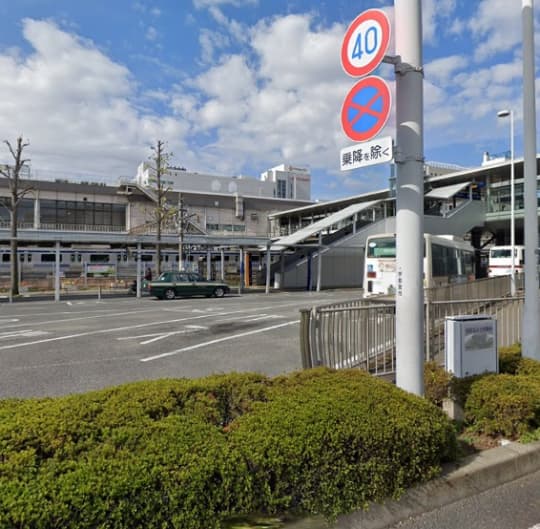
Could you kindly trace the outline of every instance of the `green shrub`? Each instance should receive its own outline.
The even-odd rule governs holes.
[[[535,376],[501,374],[485,376],[473,382],[466,402],[465,411],[466,419],[474,430],[489,435],[501,435],[506,437],[515,438],[534,428],[540,427],[540,378]]]
[[[499,373],[512,374],[516,374],[518,369],[519,364],[521,359],[521,344],[515,344],[508,347],[503,347],[499,348]]]
[[[410,484],[433,477],[439,472],[441,460],[455,456],[455,441],[453,429],[446,417],[427,401],[407,394],[362,372],[352,371],[333,372],[314,370],[281,381],[281,392],[268,402],[257,405],[256,413],[244,415],[231,426],[231,442],[244,454],[253,477],[255,509],[270,513],[284,511],[318,512],[331,516],[365,506],[367,502],[398,495]]]
[[[101,391],[53,399],[0,400],[0,528],[50,529],[55,527],[85,529],[118,529],[127,527],[207,529],[219,527],[224,518],[250,512],[297,511],[322,513],[332,516],[400,492],[410,484],[435,476],[443,460],[454,457],[455,437],[447,417],[429,403],[358,371],[335,372],[318,369],[272,380],[257,374],[231,374],[195,380],[166,380],[134,383]]]
[[[441,406],[444,399],[449,397],[451,384],[453,377],[453,375],[433,361],[424,363],[424,396],[430,401],[436,405]]]

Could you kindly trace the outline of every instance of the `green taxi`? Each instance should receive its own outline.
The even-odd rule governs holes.
[[[208,297],[213,296],[220,298],[230,291],[229,286],[225,283],[217,281],[210,281],[203,278],[198,273],[166,271],[162,273],[157,280],[149,282],[149,289],[150,295],[162,299],[170,300],[177,297],[204,296]]]

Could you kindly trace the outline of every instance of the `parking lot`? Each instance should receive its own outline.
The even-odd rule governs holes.
[[[238,371],[253,371],[274,375],[301,368],[299,344],[299,310],[319,304],[331,303],[359,297],[359,290],[308,292],[232,295],[220,299],[190,298],[162,301],[149,298],[124,298],[63,300],[57,303],[46,301],[33,301],[25,303],[0,303],[0,397],[54,396],[97,389],[130,381],[171,377],[197,377],[215,373]]]

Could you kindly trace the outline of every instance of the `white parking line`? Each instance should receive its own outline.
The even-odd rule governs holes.
[[[0,340],[5,339],[9,339],[13,338],[24,337],[41,336],[49,334],[47,331],[33,331],[30,329],[25,329],[21,330],[0,333]]]
[[[141,359],[140,362],[148,362],[179,354],[188,351],[231,340],[259,333],[265,332],[290,325],[298,324],[300,320],[296,320],[276,325],[254,330],[209,341],[189,346],[166,353],[161,354]]]
[[[140,342],[141,345],[145,345],[174,335],[191,333],[195,330],[203,330],[209,328],[205,326],[191,325],[186,325],[184,330],[148,334],[136,336],[132,336],[124,337],[117,338],[118,341],[133,339],[137,340],[143,338],[150,338],[149,340],[145,340]]]

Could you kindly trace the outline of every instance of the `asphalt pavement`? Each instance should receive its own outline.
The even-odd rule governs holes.
[[[171,377],[198,377],[216,373],[252,371],[274,376],[301,368],[299,341],[299,310],[316,305],[358,298],[359,291],[342,290],[336,291],[309,292],[232,294],[223,298],[188,298],[165,301],[147,297],[64,299],[57,303],[49,301],[35,301],[27,303],[0,303],[0,397],[54,396],[87,391],[131,381]]]

